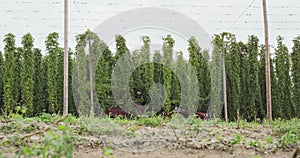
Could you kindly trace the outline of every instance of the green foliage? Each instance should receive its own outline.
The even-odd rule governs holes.
[[[160,126],[164,123],[168,122],[168,119],[165,119],[160,116],[155,117],[151,116],[153,117],[142,117],[135,120],[133,121],[135,121],[137,125],[144,126],[149,126],[153,127]]]
[[[244,136],[240,133],[239,133],[235,135],[234,138],[231,139],[230,143],[233,145],[237,144],[244,143],[245,139]]]
[[[107,46],[100,57],[97,65],[96,76],[96,90],[99,102],[101,107],[104,108],[111,107],[115,106],[114,103],[111,87],[111,77],[114,64],[114,60],[111,52]]]
[[[267,141],[265,142],[271,144],[275,141],[273,141],[273,137],[271,135],[267,137],[265,141]]]
[[[212,60],[210,64],[211,76],[211,85],[216,85],[211,87],[211,94],[210,107],[207,111],[208,115],[208,118],[213,118],[213,119],[221,114],[221,109],[223,109],[219,107],[222,107],[223,103],[221,96],[222,88],[222,74],[221,53],[222,43],[222,39],[220,35],[215,35],[213,42],[213,49],[212,56]]]
[[[42,70],[42,57],[41,50],[36,48],[34,50],[33,48],[34,60],[34,64],[33,81],[33,85],[34,83],[33,90],[33,101],[34,114],[40,114],[42,111],[44,102],[43,101],[43,93]]]
[[[104,157],[105,156],[110,156],[114,153],[113,152],[112,148],[108,147],[104,147],[103,150]]]
[[[298,37],[293,40],[293,45],[294,43],[292,50],[291,58],[292,62],[292,66],[291,70],[292,80],[293,85],[292,88],[292,95],[293,103],[295,107],[294,114],[293,116],[300,118],[300,37]]]
[[[180,76],[178,75],[182,75],[181,78],[183,78],[187,76],[186,73],[187,66],[187,62],[183,57],[183,53],[184,52],[180,51],[176,53],[177,57],[177,59],[175,63],[174,64],[175,66],[174,71],[172,74],[171,91],[171,102],[173,106],[179,107],[179,105],[186,104],[188,103],[186,101],[185,103],[181,102],[181,96],[183,95],[187,95],[187,94],[182,93],[181,88],[183,87],[187,87],[187,83],[180,83],[179,80]]]
[[[192,36],[188,41],[189,61],[197,77],[199,84],[199,98],[194,98],[192,94],[196,94],[194,87],[188,87],[187,95],[180,89],[187,84],[193,82],[191,78],[187,78],[187,82],[180,83],[177,74],[185,74],[192,68],[186,67],[187,62],[183,57],[184,52],[180,51],[176,53],[176,60],[173,59],[173,49],[175,42],[171,35],[167,35],[163,39],[162,54],[157,50],[151,59],[150,51],[151,39],[147,36],[140,37],[143,43],[141,48],[131,53],[127,47],[125,38],[119,35],[116,36],[116,52],[114,56],[105,43],[94,33],[89,30],[76,37],[77,46],[73,57],[73,52],[69,49],[69,112],[76,114],[90,114],[89,80],[88,59],[92,56],[93,71],[96,94],[94,112],[100,115],[101,108],[116,107],[116,102],[112,93],[111,80],[112,72],[127,75],[134,64],[146,63],[135,70],[131,75],[129,86],[131,96],[136,103],[144,105],[152,101],[148,92],[154,82],[164,85],[166,99],[164,109],[166,113],[179,105],[185,95],[195,100],[199,100],[198,111],[207,111],[209,118],[213,118],[222,112],[222,78],[221,51],[224,40],[228,112],[230,120],[236,120],[236,111],[240,110],[241,118],[250,121],[258,119],[263,120],[266,116],[265,50],[263,45],[259,46],[259,39],[254,36],[249,36],[247,43],[236,41],[235,35],[228,33],[222,33],[215,36],[212,43],[213,47],[211,61],[208,50],[202,50],[196,39]],[[29,33],[24,35],[21,40],[22,46],[17,48],[14,35],[10,33],[4,37],[4,51],[0,55],[0,107],[6,114],[15,112],[17,107],[26,111],[27,116],[39,115],[45,112],[57,113],[62,111],[63,97],[63,51],[58,42],[58,33],[50,33],[45,41],[46,47],[45,55],[38,49],[33,47],[33,38]],[[278,36],[274,55],[270,60],[270,65],[273,113],[273,117],[287,119],[300,117],[299,109],[300,101],[300,70],[299,66],[300,56],[300,38],[296,37],[293,41],[294,45],[290,55],[287,48],[283,41],[283,37]],[[122,67],[114,69],[121,57],[125,57]],[[88,43],[88,38],[91,42],[90,55],[84,51]],[[193,104],[184,101],[184,108],[192,108]],[[116,82],[127,84],[123,78],[117,78]],[[124,86],[119,89],[122,94],[128,88]],[[126,104],[129,100],[122,100],[121,104]],[[79,110],[74,106],[78,100]]]
[[[65,157],[68,158],[72,158],[74,149],[72,141],[72,130],[64,126],[58,126],[58,131],[54,132],[47,132],[47,133],[43,135],[44,139],[45,139],[43,144],[33,143],[34,144],[29,144],[23,143],[22,147],[18,153],[16,154],[19,156],[30,157],[34,157],[36,156],[46,158],[50,157],[55,158]]]
[[[279,116],[280,109],[278,108],[277,107],[278,104],[277,103],[278,98],[277,97],[278,85],[277,87],[278,82],[276,76],[276,74],[274,64],[274,59],[270,59],[270,69],[271,85],[271,96],[273,108],[272,109],[273,116]]]
[[[78,114],[81,116],[87,116],[89,113],[89,100],[87,92],[88,85],[86,79],[87,81],[87,57],[85,53],[85,49],[86,39],[85,40],[86,34],[81,34],[77,36],[76,35],[77,46],[76,44],[75,56],[73,74],[74,79],[73,80],[73,86],[76,87],[73,92],[74,92],[75,96],[74,98],[77,105]]]
[[[6,35],[4,40],[5,44],[4,51],[5,60],[4,65],[4,76],[3,74],[4,80],[4,95],[3,99],[4,103],[4,111],[7,113],[13,110],[14,106],[14,96],[13,92],[14,88],[13,86],[14,80],[14,57],[16,49],[15,44],[15,36],[12,34],[10,33]]]
[[[41,122],[50,123],[54,122],[55,120],[59,118],[59,115],[46,113],[41,113],[43,114],[39,117],[37,118],[39,118]]]
[[[18,47],[15,52],[14,56],[14,60],[13,79],[13,91],[14,99],[13,97],[14,102],[14,106],[22,106],[22,101],[21,103],[22,97],[21,99],[22,91],[22,87],[23,85],[21,84],[22,80],[22,76],[21,73],[23,68],[22,68],[23,66],[22,61],[23,63],[22,55],[24,51],[25,50],[21,47]]]
[[[158,83],[163,84],[164,82],[163,77],[163,73],[162,56],[159,50],[156,50],[153,56],[153,60],[152,60],[154,65],[153,72],[153,79],[155,83]]]
[[[47,108],[49,104],[48,103],[48,95],[49,97],[48,92],[48,70],[49,56],[45,56],[47,57],[42,58],[41,66],[42,68],[41,75],[41,79],[42,95],[43,93],[41,100],[41,104],[39,106],[39,111],[42,112],[49,112],[48,108]]]
[[[262,45],[260,47],[259,59],[260,57],[259,64],[259,80],[261,96],[262,101],[263,113],[259,113],[258,116],[258,117],[263,118],[261,117],[267,116],[265,114],[267,110],[266,97],[266,81],[265,60],[265,47],[266,46]],[[274,67],[271,67],[274,65],[271,65],[273,63],[270,63],[270,70],[271,71],[274,71]],[[273,90],[271,86],[272,91],[271,91],[273,96],[274,96],[273,92],[276,90],[274,88]],[[275,103],[276,101],[274,102],[273,98],[275,99],[274,97],[270,99],[272,99],[272,103]],[[272,79],[274,80],[272,75],[270,75],[272,81]],[[272,59],[270,57],[270,62],[271,62]],[[272,82],[271,84],[273,84]]]
[[[264,146],[265,145],[261,142],[255,140],[251,140],[249,144],[251,146],[256,147],[262,149]]]
[[[73,57],[73,53],[71,49],[69,49],[68,62],[69,65],[68,66],[69,70],[68,71],[69,75],[68,73],[68,99],[69,109],[69,113],[74,114],[72,115],[76,115],[78,114],[77,111],[76,106],[74,101],[73,88],[73,77],[72,72],[73,74],[74,61],[72,55]]]
[[[128,134],[128,131],[124,130],[124,128],[122,128],[117,124],[113,121],[113,119],[107,117],[107,118],[89,117],[84,117],[82,120],[85,125],[85,126],[89,131],[91,133],[97,135],[103,135],[116,136],[120,134],[122,136],[124,136]],[[82,126],[83,130],[85,129]]]
[[[153,73],[154,69],[154,65],[150,62],[150,46],[151,42],[150,37],[146,36],[142,36],[141,39],[143,41],[143,45],[140,50],[137,50],[132,53],[132,66],[139,65],[141,65],[139,67],[135,69],[130,79],[130,86],[131,96],[135,99],[135,103],[143,105],[147,104],[151,101],[150,98],[149,92],[150,88],[154,81],[154,77]]]
[[[121,77],[114,78],[114,82],[117,87],[113,87],[111,88],[117,90],[117,94],[113,94],[117,96],[118,96],[118,105],[121,105],[127,109],[133,108],[132,107],[132,105],[128,104],[128,96],[123,95],[126,94],[127,94],[128,88],[127,89],[128,85],[129,87],[127,79],[123,79],[125,78],[129,78],[131,74],[130,72],[132,67],[131,66],[131,57],[130,52],[126,45],[126,41],[124,37],[120,35],[116,35],[115,39],[116,45],[116,53],[114,59],[115,63],[114,66],[114,70],[113,70],[115,74],[119,74],[117,75]]]
[[[292,111],[296,111],[295,110],[292,103],[291,93],[291,89],[290,66],[290,57],[288,53],[288,48],[283,43],[283,39],[280,35],[277,38],[277,46],[275,50],[276,56],[275,60],[276,68],[276,76],[278,80],[276,94],[277,92],[277,99],[276,106],[279,115],[275,117],[281,117],[286,119],[291,118]]]
[[[208,60],[204,58],[208,55],[204,55],[209,51],[202,51],[195,37],[192,37],[188,40],[189,44],[188,50],[189,52],[189,63],[191,64],[194,71],[197,77],[199,86],[199,94],[200,94],[198,111],[206,111],[208,107],[210,99],[210,92],[211,88],[210,86],[211,82],[210,77],[210,72],[208,66]]]
[[[63,112],[63,98],[64,80],[64,52],[62,48],[58,48],[57,59],[57,70],[56,83],[57,89],[56,87],[57,93],[56,91],[57,107],[55,109],[56,112]]]
[[[279,139],[279,142],[280,146],[284,148],[290,145],[294,145],[298,143],[300,139],[298,135],[295,134],[291,131],[290,131],[286,133]]]
[[[21,96],[22,101],[21,99],[22,106],[25,106],[27,109],[27,115],[33,115],[34,111],[33,102],[33,95],[34,73],[34,54],[32,48],[33,50],[33,42],[34,40],[30,33],[24,35],[22,39],[23,49],[22,57],[23,61],[22,63],[21,78],[22,85]]]
[[[57,100],[57,81],[58,71],[57,73],[58,67],[58,53],[60,50],[59,46],[58,39],[59,38],[58,33],[54,32],[55,33],[50,33],[47,37],[45,44],[46,44],[46,49],[49,56],[48,59],[48,64],[47,71],[48,69],[47,76],[47,81],[48,99],[47,97],[48,105],[48,109],[50,113],[55,113],[58,105]]]
[[[88,29],[85,33],[77,35],[76,38],[77,43],[75,53],[75,57],[72,63],[73,80],[72,81],[74,101],[78,105],[77,110],[79,115],[83,116],[94,115],[100,115],[101,106],[105,108],[107,102],[111,107],[114,104],[109,101],[112,100],[108,97],[112,97],[110,87],[110,78],[112,70],[113,60],[111,53],[107,46],[104,42],[100,40],[96,33],[94,33],[89,30]],[[91,94],[90,82],[92,82],[93,93],[94,94],[94,104],[92,109],[91,105],[91,98],[90,94]],[[96,90],[96,92],[93,91]],[[94,111],[91,110],[94,109]]]
[[[175,43],[174,39],[170,36],[172,35],[168,35],[164,38],[162,38],[163,40],[163,44],[162,48],[163,52],[163,63],[164,61],[163,74],[164,81],[165,95],[166,98],[165,103],[164,110],[167,114],[171,109],[171,90],[172,76],[172,72],[170,68],[172,63],[173,55],[173,47]]]
[[[295,133],[297,136],[298,137],[300,138],[300,132],[299,134],[300,128],[299,119],[284,120],[280,119],[277,119],[273,121],[272,124],[273,125],[275,130],[274,133],[275,135],[280,137],[284,135],[289,132]]]
[[[247,116],[246,111],[247,113],[247,108],[249,100],[248,96],[249,91],[248,90],[249,82],[248,78],[249,72],[249,63],[247,51],[247,48],[245,44],[241,42],[239,42],[239,46],[241,50],[240,57],[240,65],[241,69],[240,70],[240,79],[241,89],[240,104],[241,110],[240,108],[241,118],[246,118]],[[247,95],[245,95],[246,93]]]
[[[232,34],[227,34],[225,39],[224,40],[225,59],[226,71],[227,92],[227,98],[229,115],[229,119],[231,120],[235,120],[236,118],[236,112],[239,108],[240,110],[241,92],[241,80],[240,76],[241,68],[240,61],[241,63],[240,57],[240,53],[241,51],[239,46],[234,35]]]
[[[150,64],[150,47],[151,41],[149,36],[144,36],[143,35],[142,40],[144,44],[141,49],[140,52],[140,57],[142,61],[140,62],[145,63],[146,63],[143,67],[142,73],[141,80],[145,82],[144,85],[146,88],[146,89],[150,87],[153,83],[153,64]],[[145,92],[142,93],[142,94],[144,99],[145,97],[146,99]]]
[[[264,153],[265,148],[265,144],[259,141],[255,140],[251,140],[249,144],[251,146],[256,148],[256,150],[257,148],[260,153]]]
[[[248,112],[248,118],[249,120],[254,119],[258,118],[257,117],[258,112],[262,110],[261,92],[260,90],[258,74],[259,63],[258,60],[258,38],[255,36],[250,36],[248,40],[247,47],[248,51],[249,67],[249,73],[247,77],[247,80],[249,80],[248,84],[248,108],[246,108]],[[247,94],[242,94],[245,95]]]
[[[0,52],[0,77],[1,75],[0,80],[0,109],[3,109],[4,107],[3,97],[4,93],[4,77],[3,79],[4,73],[4,60],[1,50]]]

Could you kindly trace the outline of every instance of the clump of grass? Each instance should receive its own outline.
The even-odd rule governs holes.
[[[119,125],[115,123],[115,122],[110,119],[112,118],[101,118],[91,117],[89,118],[83,118],[82,121],[85,125],[85,126],[92,134],[97,135],[110,135],[114,136],[117,135],[121,135],[126,134],[126,130]]]
[[[296,144],[300,141],[299,136],[292,131],[290,131],[284,134],[284,135],[280,137],[279,142],[280,146],[283,148],[285,148],[289,146],[290,145],[298,145]]]
[[[264,143],[261,142],[256,140],[251,140],[249,143],[250,146],[257,148],[261,151],[263,151],[264,147],[265,147]]]
[[[244,136],[240,133],[239,133],[235,135],[234,138],[231,139],[230,143],[233,145],[243,143],[245,142],[245,140]]]
[[[113,151],[111,147],[104,147],[103,149],[103,153],[104,157],[112,157],[113,153]]]
[[[150,127],[164,126],[162,125],[168,121],[168,119],[166,119],[160,116],[153,116],[151,117],[142,117],[135,120],[134,121],[137,125],[144,126],[152,126]]]

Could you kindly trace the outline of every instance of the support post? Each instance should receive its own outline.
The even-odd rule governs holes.
[[[225,61],[225,57],[224,42],[224,36],[227,34],[223,33],[222,36],[222,72],[223,76],[222,74],[223,78],[223,95],[224,107],[225,121],[228,122],[228,117],[227,102],[227,96],[226,91],[227,93],[226,80],[226,74]]]
[[[65,115],[68,114],[68,0],[64,0],[64,90],[63,108],[63,112]]]
[[[93,60],[92,55],[93,54],[91,50],[91,41],[90,37],[88,37],[89,57],[89,69],[90,85],[90,105],[91,103],[90,112],[90,116],[93,117],[94,115],[94,102],[93,98],[94,100],[93,91],[93,66],[92,68],[93,64]]]
[[[265,59],[266,81],[266,92],[267,110],[267,116],[269,121],[272,121],[272,113],[271,90],[270,70],[270,63],[269,46],[269,41],[268,26],[267,13],[266,0],[262,0],[263,4],[263,10],[264,24],[265,42]]]

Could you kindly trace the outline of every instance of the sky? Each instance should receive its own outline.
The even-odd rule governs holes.
[[[88,29],[93,30],[113,17],[126,13],[133,13],[127,17],[133,17],[137,16],[130,10],[137,9],[142,9],[146,7],[152,7],[171,10],[177,13],[184,15],[199,25],[204,30],[205,30],[210,38],[215,34],[218,34],[224,31],[230,32],[236,34],[237,40],[247,42],[248,35],[252,34],[258,36],[262,45],[264,41],[262,5],[262,0],[162,0],[69,0],[69,47],[74,50],[76,43],[75,36],[84,32]],[[0,0],[0,50],[3,51],[3,41],[5,34],[12,33],[16,36],[17,46],[21,46],[21,37],[29,31],[35,39],[35,47],[41,48],[45,55],[45,47],[44,42],[48,34],[55,31],[59,33],[60,37],[59,42],[63,48],[63,0]],[[270,44],[272,45],[271,52],[274,52],[274,46],[276,46],[276,38],[279,34],[285,38],[284,42],[291,50],[293,38],[300,35],[300,0],[286,0],[282,1],[276,0],[267,0],[269,24]],[[128,30],[118,33],[125,36],[129,49],[137,49],[141,43],[140,35],[149,35],[154,43],[162,43],[161,38],[170,33],[175,37],[175,51],[186,51],[187,43],[186,38],[172,32],[172,29],[167,29],[154,27],[154,28]],[[192,25],[186,25],[180,21],[166,19],[165,23],[180,23],[183,29],[192,29]],[[164,14],[158,12],[156,17],[165,18]],[[114,48],[114,42],[108,42],[112,51]],[[130,23],[131,20],[124,18],[125,23],[123,27],[127,27],[125,22]]]

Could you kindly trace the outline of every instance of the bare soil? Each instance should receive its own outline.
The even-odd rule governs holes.
[[[239,157],[250,158],[255,157],[255,156],[263,158],[289,158],[291,157],[293,153],[291,152],[278,151],[275,153],[267,154],[263,154],[259,153],[254,150],[241,148],[235,148],[232,153],[228,152],[215,150],[205,149],[192,149],[188,148],[182,149],[175,149],[163,148],[151,151],[145,152],[129,152],[117,150],[116,149],[114,150],[112,155],[110,156],[103,156],[103,152],[104,152],[102,148],[94,149],[88,149],[85,148],[81,149],[77,149],[75,153],[74,152],[74,157],[81,158],[95,158],[104,157],[127,158],[241,158]]]
[[[269,158],[277,157],[288,158],[292,156],[294,150],[297,145],[289,146],[284,148],[280,146],[279,140],[271,126],[258,124],[251,126],[243,126],[240,128],[231,125],[213,124],[201,124],[201,126],[191,125],[174,128],[174,124],[164,124],[160,126],[153,127],[135,124],[135,123],[122,124],[120,125],[102,122],[100,123],[101,127],[96,127],[94,133],[88,132],[82,132],[79,125],[67,125],[63,122],[58,124],[71,127],[73,132],[74,158],[97,158],[101,157],[116,158],[192,158],[202,158],[237,157],[262,157]],[[2,146],[2,143],[12,138],[14,134],[0,131],[0,150],[3,157],[13,157],[15,152],[18,150],[19,146]],[[44,129],[48,124],[38,122],[21,124],[23,129],[29,129],[26,127],[32,127],[40,129]],[[41,141],[42,137],[38,134],[31,137],[29,142]],[[8,125],[0,124],[0,127],[7,130]],[[110,152],[106,153],[106,148],[110,148]],[[31,133],[36,130],[28,132],[23,133]]]

